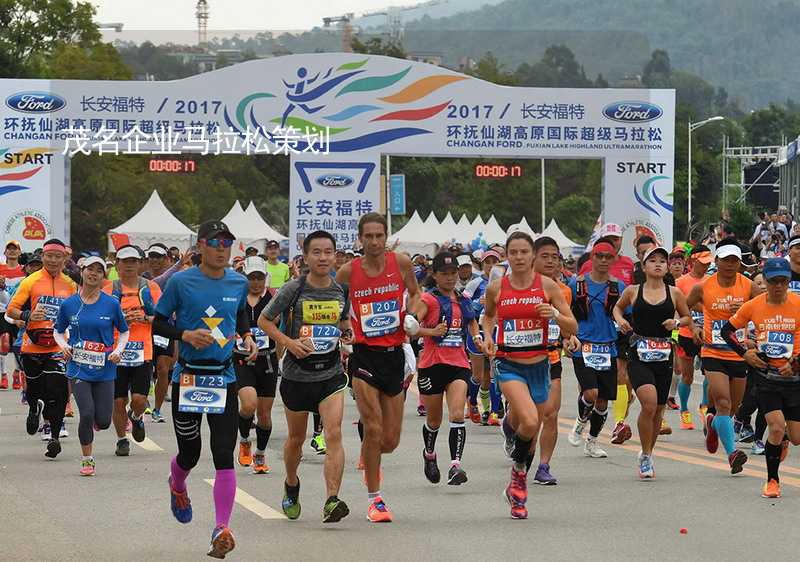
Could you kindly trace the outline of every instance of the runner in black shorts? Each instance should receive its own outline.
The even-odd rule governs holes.
[[[266,286],[266,261],[257,256],[245,258],[243,271],[248,280],[248,292],[246,310],[253,336],[259,349],[257,358],[251,362],[246,359],[247,349],[242,346],[243,341],[237,342],[234,357],[240,405],[239,418],[240,447],[238,461],[241,466],[252,466],[253,474],[265,474],[271,471],[265,455],[272,429],[271,413],[275,395],[278,372],[278,365],[275,341],[270,339],[258,325],[258,319],[264,309],[270,301],[271,296]],[[252,453],[249,434],[256,413],[256,451]]]
[[[627,287],[614,307],[614,316],[623,333],[630,334],[632,346],[628,372],[631,384],[641,404],[641,409],[638,420],[639,436],[642,448],[639,457],[639,477],[643,479],[654,479],[652,455],[669,393],[673,369],[671,332],[679,326],[691,324],[691,318],[682,291],[664,283],[664,277],[668,270],[668,250],[657,247],[647,251],[642,260],[642,268],[646,277],[643,283]],[[624,318],[624,310],[632,305],[631,322]],[[681,317],[680,321],[675,319],[676,310]]]
[[[455,254],[443,252],[434,257],[432,274],[437,286],[424,294],[412,312],[421,320],[421,326],[416,335],[422,336],[424,342],[418,365],[418,388],[426,409],[426,421],[422,428],[424,473],[429,482],[436,484],[440,481],[435,445],[442,419],[442,403],[446,396],[449,419],[449,441],[451,461],[447,481],[449,485],[459,485],[467,482],[467,474],[461,466],[461,462],[466,439],[466,430],[464,424],[464,413],[467,391],[467,382],[471,374],[465,348],[466,334],[471,335],[478,351],[483,351],[481,338],[471,301],[455,290],[458,274],[458,265]]]
[[[288,434],[284,447],[284,462],[286,470],[285,493],[281,506],[288,519],[297,519],[301,512],[299,497],[300,483],[298,471],[307,430],[308,412],[320,413],[327,447],[324,468],[327,497],[323,509],[323,523],[338,522],[350,513],[345,501],[338,498],[343,473],[344,459],[341,431],[347,377],[344,373],[339,343],[349,344],[352,340],[346,289],[331,278],[330,273],[335,262],[336,241],[331,234],[318,230],[308,235],[303,242],[304,259],[309,267],[309,273],[282,286],[261,314],[258,325],[270,338],[286,349],[280,391],[287,423]],[[278,327],[282,319],[284,328],[283,334]]]

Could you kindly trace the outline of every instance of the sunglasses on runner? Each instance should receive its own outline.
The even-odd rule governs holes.
[[[234,240],[227,238],[222,239],[218,238],[213,238],[211,239],[206,239],[205,242],[206,246],[213,248],[230,248],[233,244]]]

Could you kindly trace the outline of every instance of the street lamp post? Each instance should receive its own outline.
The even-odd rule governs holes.
[[[696,123],[688,122],[688,210],[687,227],[691,230],[692,220],[692,132],[706,124],[711,122],[723,120],[725,118],[721,116],[716,116]]]

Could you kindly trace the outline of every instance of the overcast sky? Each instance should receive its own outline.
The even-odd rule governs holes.
[[[210,10],[209,29],[226,30],[299,30],[321,25],[324,16],[336,16],[353,11],[357,18],[364,12],[392,5],[416,4],[415,0],[282,0],[208,0]],[[167,30],[196,29],[195,7],[198,0],[91,0],[97,8],[97,21],[105,23],[122,22],[126,29],[154,29]]]

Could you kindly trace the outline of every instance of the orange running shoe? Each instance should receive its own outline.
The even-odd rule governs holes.
[[[671,435],[672,433],[672,429],[666,421],[662,417],[660,430],[658,435]]]
[[[12,375],[12,386],[13,390],[20,390],[22,387],[22,382],[20,372],[19,370],[15,370]]]
[[[216,527],[212,533],[210,548],[207,554],[213,558],[224,559],[228,553],[235,549],[235,539],[230,529],[225,526],[221,525]]]
[[[240,466],[246,467],[250,466],[253,462],[253,458],[251,449],[251,445],[249,441],[241,441],[240,443],[238,459]]]
[[[3,373],[0,377],[0,390],[7,390],[8,388],[8,379],[7,374]]]
[[[779,482],[771,478],[763,487],[761,496],[764,498],[781,498],[781,491]]]
[[[471,405],[469,409],[469,417],[474,424],[481,424],[482,419],[481,418],[481,414],[479,410],[477,405]]]
[[[491,426],[500,426],[501,422],[499,417],[497,413],[491,413],[488,419],[488,425]]]
[[[788,457],[789,447],[789,443],[790,443],[788,439],[784,439],[781,443],[781,447],[780,462],[782,462]]]
[[[695,428],[693,421],[691,412],[685,411],[680,413],[681,420],[680,425],[680,429],[685,430],[694,430]]]
[[[266,459],[264,454],[259,454],[257,453],[253,455],[253,463],[252,470],[253,474],[268,474],[271,470],[270,466],[266,463]]]
[[[369,506],[367,517],[369,521],[374,523],[391,522],[392,520],[392,513],[385,504],[380,496],[372,501]]]

